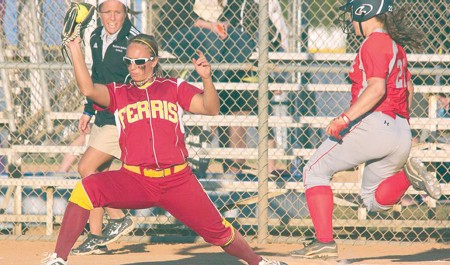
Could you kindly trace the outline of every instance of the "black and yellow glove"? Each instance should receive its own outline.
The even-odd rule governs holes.
[[[61,35],[62,44],[61,49],[64,60],[65,60],[66,56],[69,57],[66,49],[66,45],[71,41],[78,37],[83,37],[84,30],[86,29],[92,18],[95,10],[95,8],[93,5],[86,3],[79,3],[71,2],[70,7],[65,14],[63,27]]]

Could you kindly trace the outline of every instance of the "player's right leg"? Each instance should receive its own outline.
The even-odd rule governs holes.
[[[401,199],[410,185],[405,173],[402,169],[407,159],[411,149],[411,131],[407,120],[400,117],[392,118],[384,115],[382,116],[386,121],[386,123],[390,125],[385,127],[393,130],[394,134],[380,135],[379,138],[372,139],[372,142],[389,141],[391,146],[388,153],[379,159],[374,159],[366,163],[361,183],[361,196],[368,211],[373,211],[375,212],[388,210]]]
[[[90,213],[89,222],[90,232],[84,241],[76,248],[71,251],[71,254],[76,255],[104,254],[108,251],[106,247],[97,245],[103,241],[102,236],[103,215],[105,211],[102,207],[93,209]],[[98,172],[100,168],[105,168],[107,169],[114,158],[113,156],[97,149],[91,146],[89,146],[80,160],[78,167],[78,171],[83,179],[84,178]],[[115,209],[115,211],[120,218],[124,216],[122,210]],[[93,135],[90,144],[98,136]]]
[[[440,191],[439,186],[435,177],[426,171],[424,164],[420,160],[412,158],[408,158],[411,147],[411,136],[410,127],[406,119],[398,117],[394,120],[389,121],[390,127],[396,131],[394,147],[393,151],[381,159],[371,161],[367,163],[365,168],[362,182],[361,195],[369,211],[381,211],[390,209],[392,205],[397,204],[411,185],[421,190],[427,190],[434,196],[439,197]]]
[[[99,171],[104,171],[108,170],[114,158],[120,159],[121,151],[118,143],[119,141],[119,137],[117,127],[112,125],[105,125],[101,127],[95,126],[92,127],[91,136],[88,149],[83,157],[82,166],[92,172],[92,170]],[[128,216],[126,216],[122,210],[105,207],[105,210],[109,217],[108,222],[102,232],[103,213],[99,210],[95,209],[91,213],[90,222],[95,222],[95,227],[91,227],[91,233],[99,235],[102,235],[102,240],[97,244],[100,246],[104,246],[115,241],[123,235],[126,235],[134,229],[135,225],[134,221]]]
[[[126,235],[134,229],[135,225],[132,219],[124,214],[122,210],[109,208],[96,208],[91,211],[89,219],[90,229],[90,233],[82,244],[76,248],[72,250],[71,254],[78,255],[102,254],[108,251],[106,245],[115,241],[123,235]],[[116,156],[120,156],[120,151],[116,140],[116,126],[111,126],[104,128],[99,128],[94,126],[89,147],[85,152],[80,161],[78,170],[82,178],[83,178],[99,171],[104,171],[108,170],[111,163]],[[108,213],[109,221],[102,233],[104,210]],[[98,140],[101,136],[114,140]],[[101,147],[103,149],[97,149]]]
[[[70,200],[66,208],[55,248],[55,252],[48,257],[41,261],[43,265],[56,265],[60,264],[63,265],[67,264],[68,255],[72,247],[82,232],[89,218],[89,211],[93,208],[80,182],[79,182],[72,193],[71,200],[76,195],[77,199],[74,200],[81,205],[79,205],[71,201]]]
[[[148,208],[154,206],[158,192],[150,193],[141,187],[145,185],[149,187],[154,192],[159,187],[154,187],[150,184],[144,183],[147,179],[138,174],[133,173],[122,168],[121,170],[103,172],[92,175],[77,183],[72,193],[64,215],[55,249],[56,256],[47,262],[60,258],[66,262],[71,249],[82,232],[88,220],[90,211],[95,208],[107,205],[119,209],[129,209]],[[54,263],[43,263],[46,264],[56,264]]]

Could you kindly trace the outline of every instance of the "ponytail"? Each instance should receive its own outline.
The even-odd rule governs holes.
[[[400,45],[404,47],[406,46],[411,49],[413,49],[417,52],[423,51],[423,45],[422,41],[424,37],[423,33],[415,27],[411,26],[407,18],[408,10],[409,5],[404,5],[398,9],[398,11],[384,13],[376,18],[384,24],[385,29],[393,40]]]

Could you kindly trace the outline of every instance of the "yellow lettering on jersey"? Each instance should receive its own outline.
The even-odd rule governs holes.
[[[170,119],[168,117],[168,103],[167,101],[163,101],[164,109],[164,119],[166,120]]]
[[[174,123],[178,123],[178,116],[177,109],[178,109],[176,104],[170,102],[167,104],[168,116],[168,120]]]
[[[163,110],[163,105],[161,101],[162,100],[152,100],[151,103],[152,118],[157,118],[163,119],[164,115]]]
[[[121,125],[122,129],[123,128],[127,127],[125,126],[125,122],[126,108],[123,108],[118,111],[118,115]]]
[[[123,129],[125,128],[126,122],[133,123],[140,120],[147,119],[151,117],[152,119],[157,118],[170,121],[174,123],[178,123],[179,119],[178,114],[178,105],[167,101],[155,100],[151,100],[150,102],[146,101],[141,101],[127,105],[127,106],[119,110],[118,111],[118,116]]]
[[[143,119],[147,119],[150,115],[150,113],[148,101],[142,101],[137,103],[138,110],[139,120]]]
[[[131,104],[127,105],[127,119],[129,123],[131,123],[135,122],[139,120],[139,115],[136,113],[137,109],[137,103],[133,103],[135,104]]]

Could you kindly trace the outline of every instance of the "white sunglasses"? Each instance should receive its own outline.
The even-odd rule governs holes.
[[[133,59],[126,56],[125,57],[124,55],[123,60],[127,66],[131,65],[132,63],[136,65],[143,65],[148,62],[154,60],[154,57],[146,58],[137,58]]]

